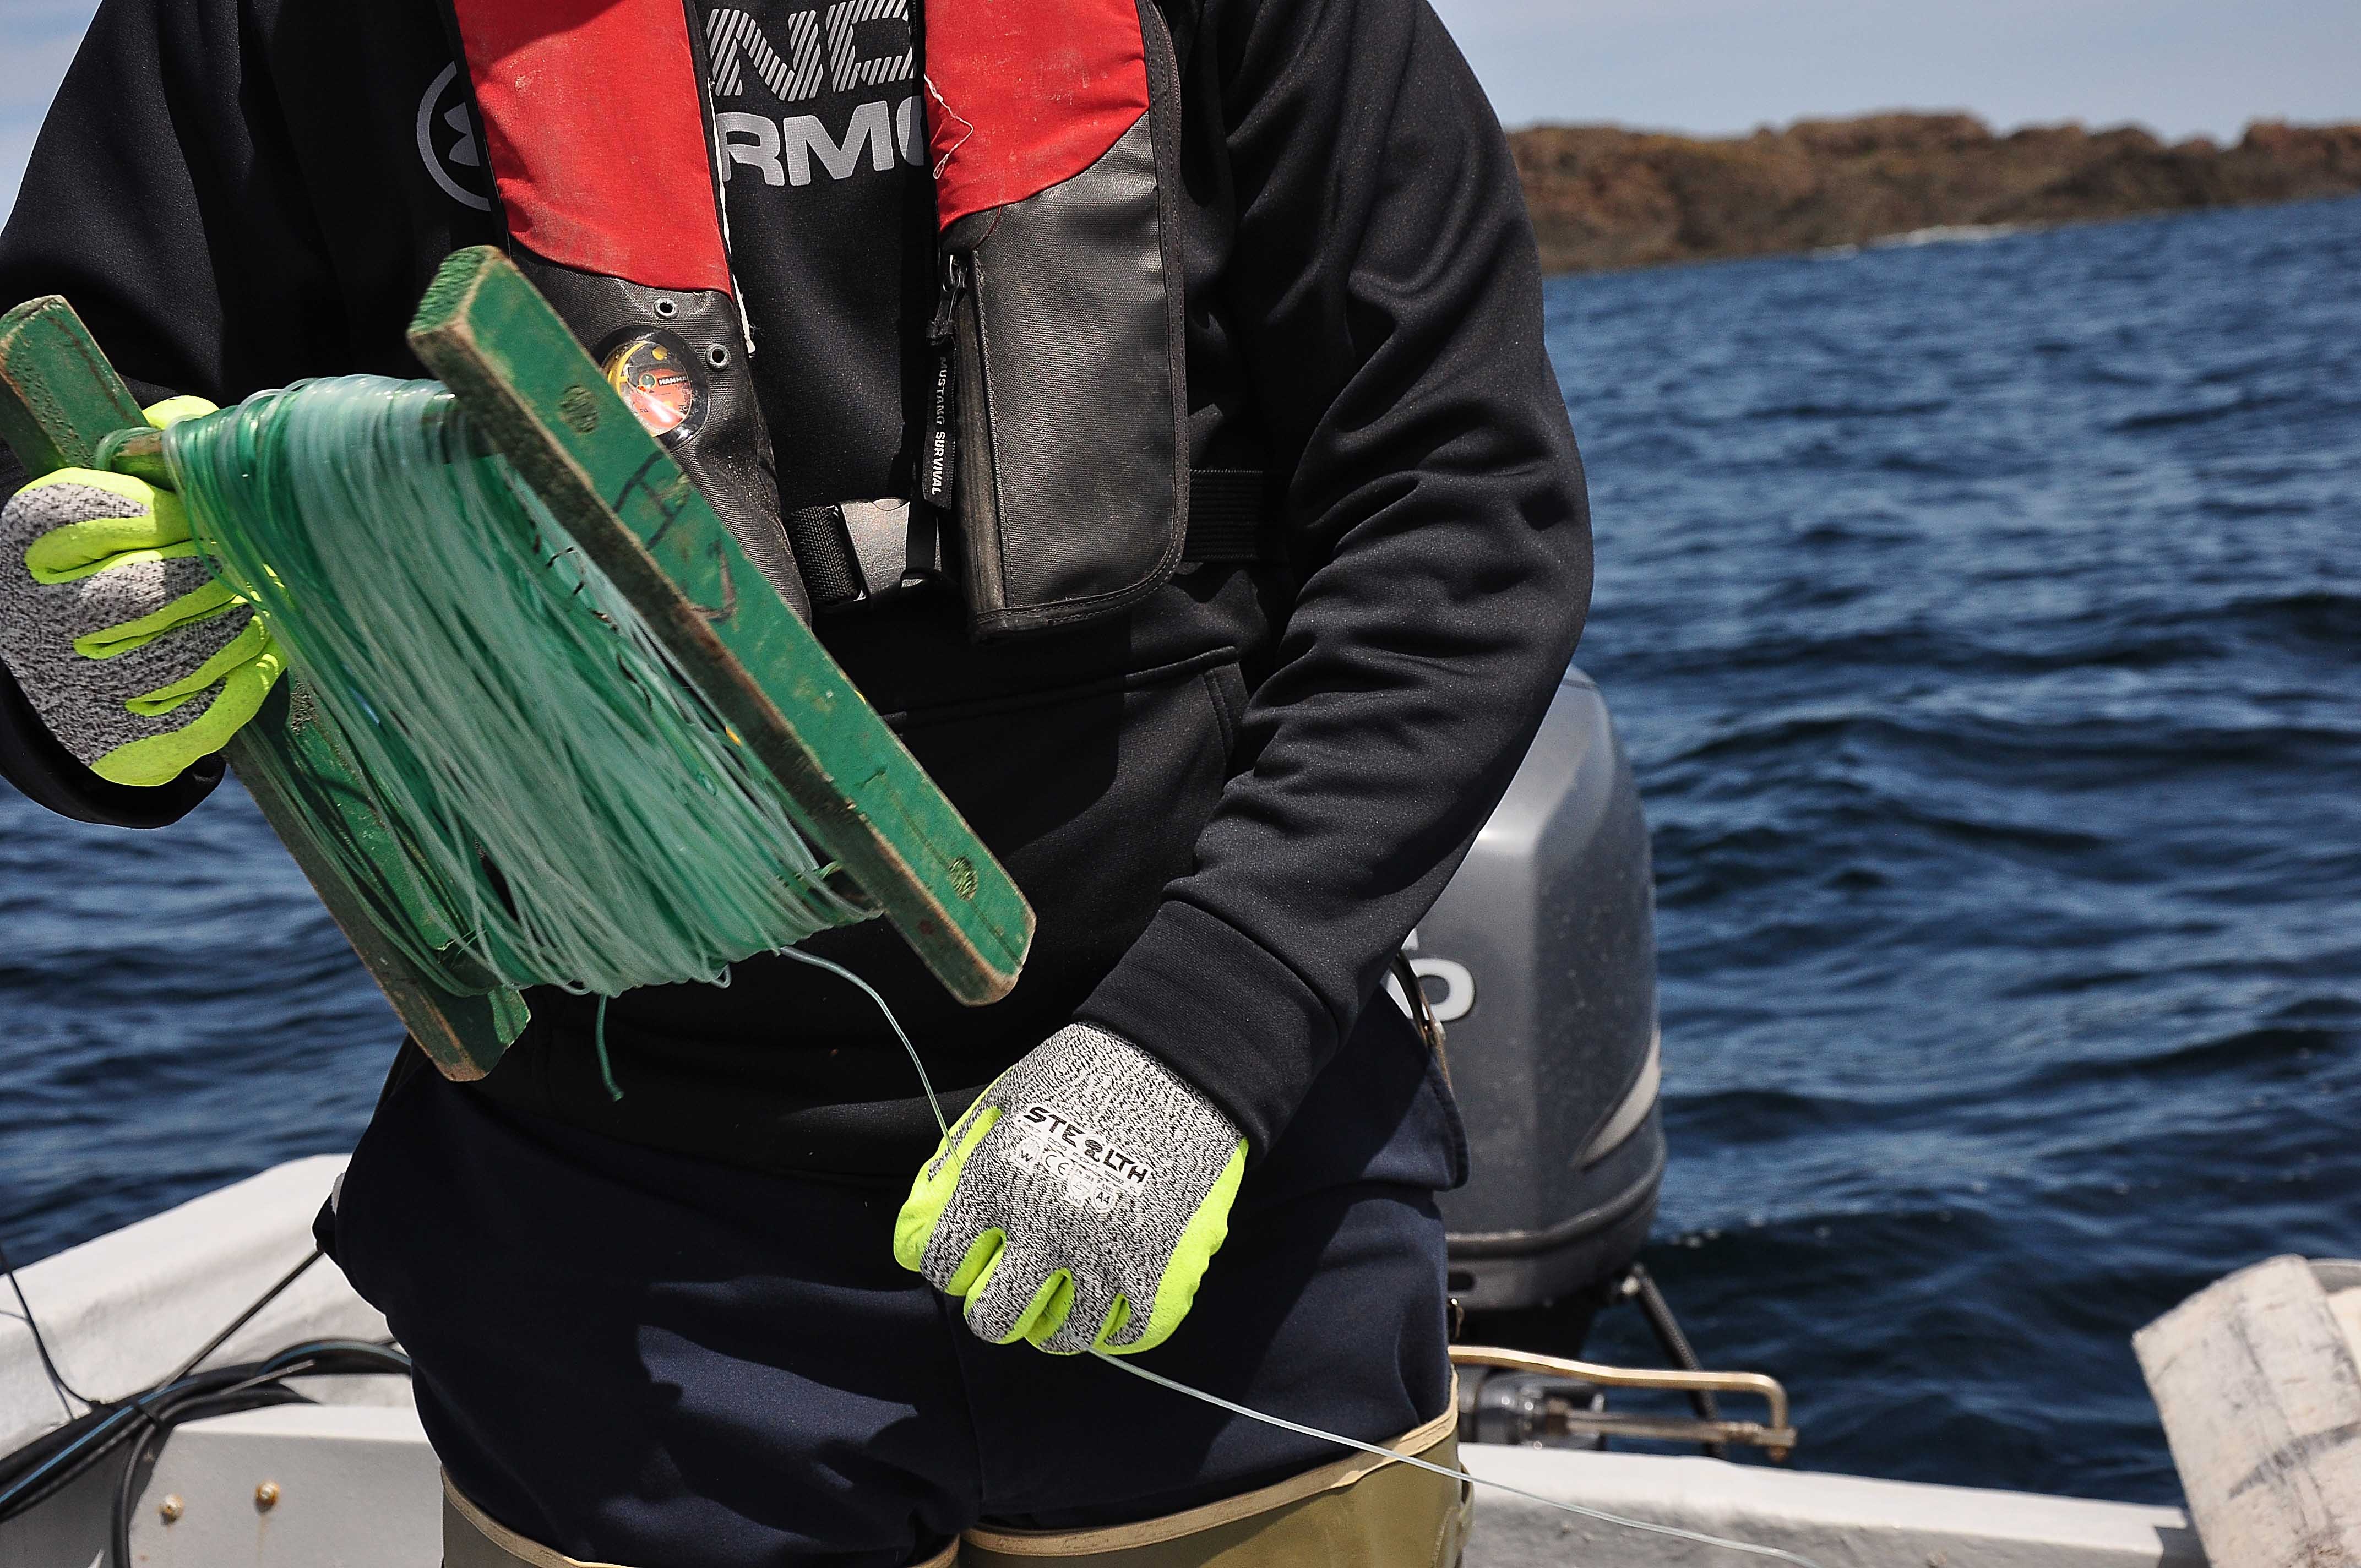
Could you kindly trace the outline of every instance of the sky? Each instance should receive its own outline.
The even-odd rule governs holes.
[[[1507,125],[1603,121],[1710,134],[1893,107],[1971,110],[2004,128],[2032,122],[2139,123],[2173,138],[2200,132],[2230,140],[2253,117],[2361,121],[2361,5],[2350,0],[1434,0]],[[39,121],[93,7],[90,0],[0,0],[0,197],[12,202]]]

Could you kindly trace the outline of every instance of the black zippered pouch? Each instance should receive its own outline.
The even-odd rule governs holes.
[[[1149,106],[1085,169],[1026,197],[960,216],[940,234],[943,288],[934,332],[940,356],[918,467],[921,497],[949,508],[972,631],[980,640],[1059,628],[1121,610],[1159,587],[1181,563],[1190,503],[1183,284],[1178,237],[1180,92],[1172,40],[1154,0],[1136,0]]]

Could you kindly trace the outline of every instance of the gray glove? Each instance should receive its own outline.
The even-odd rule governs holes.
[[[1145,1351],[1167,1340],[1187,1313],[1208,1261],[1224,1242],[1247,1145],[1229,1118],[1149,1054],[1104,1031],[1077,1024],[1061,1030],[994,1081],[953,1127],[916,1181],[896,1222],[895,1259],[965,1302],[967,1321],[979,1337],[1005,1344],[1021,1338],[1053,1353]]]
[[[0,655],[46,727],[82,763],[113,783],[148,787],[169,783],[192,763],[220,750],[261,705],[283,663],[277,646],[246,603],[214,577],[176,495],[126,476],[69,467],[33,480],[0,509]],[[212,408],[199,399],[174,399],[148,411],[158,427]]]

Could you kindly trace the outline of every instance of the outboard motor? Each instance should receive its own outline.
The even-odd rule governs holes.
[[[1446,1039],[1446,1067],[1471,1142],[1470,1181],[1440,1200],[1449,1235],[1449,1288],[1470,1318],[1469,1337],[1510,1326],[1530,1347],[1575,1354],[1604,1287],[1620,1278],[1648,1236],[1666,1158],[1661,1115],[1652,871],[1649,840],[1635,784],[1598,687],[1583,673],[1569,671],[1513,783],[1458,872],[1404,948]]]

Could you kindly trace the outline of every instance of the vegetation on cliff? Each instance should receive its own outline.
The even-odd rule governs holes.
[[[1844,120],[1807,121],[1733,139],[1704,139],[1600,126],[1537,126],[1510,134],[1547,269],[1584,270],[1842,247],[1940,226],[2029,225],[2112,218],[2167,211],[2361,193],[2361,124],[2311,127],[2257,121],[2230,148],[2202,137],[2169,144],[2135,126],[2091,132],[2079,125],[2029,127],[2001,135],[1970,115],[1894,113]]]

